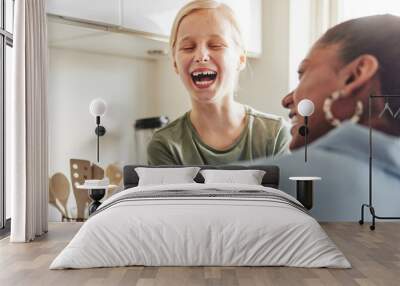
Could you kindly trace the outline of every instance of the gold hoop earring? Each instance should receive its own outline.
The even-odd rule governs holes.
[[[347,97],[340,91],[335,91],[329,96],[325,99],[323,106],[323,110],[325,115],[325,119],[333,126],[336,127],[340,126],[342,122],[337,118],[334,117],[332,111],[332,106],[334,102],[340,98],[342,98]],[[356,105],[355,112],[349,120],[354,123],[357,123],[360,119],[363,112],[363,105],[362,103],[359,99],[356,103]]]

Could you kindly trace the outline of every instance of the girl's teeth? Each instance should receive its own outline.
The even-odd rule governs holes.
[[[202,75],[200,74],[205,75],[212,75],[216,73],[212,71],[203,71],[201,72],[193,72],[193,75],[195,76]]]
[[[204,86],[212,83],[214,81],[196,81],[196,85],[204,85]]]

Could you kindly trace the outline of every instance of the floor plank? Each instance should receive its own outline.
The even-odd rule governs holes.
[[[356,223],[322,223],[323,227],[330,237],[344,253],[352,264],[353,269],[314,269],[278,267],[128,267],[74,270],[65,270],[49,271],[48,267],[57,254],[62,250],[80,228],[81,223],[51,223],[49,227],[49,233],[31,243],[26,244],[10,243],[8,238],[0,240],[0,285],[4,286],[31,285],[82,285],[86,286],[95,285],[177,286],[185,285],[202,286],[215,286],[219,285],[236,286],[296,285],[313,286],[325,285],[368,286],[383,286],[400,285],[400,222],[379,222],[375,231],[370,231],[367,225],[360,226]]]

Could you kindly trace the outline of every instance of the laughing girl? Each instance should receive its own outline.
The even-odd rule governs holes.
[[[246,58],[243,40],[238,23],[231,9],[227,6],[216,1],[204,0],[197,0],[189,3],[179,11],[173,25],[170,40],[170,48],[175,70],[185,86],[191,98],[192,109],[181,117],[156,132],[148,148],[149,165],[219,165],[244,160],[252,160],[260,157],[273,156],[286,152],[290,138],[290,132],[283,119],[277,116],[259,112],[250,107],[235,101],[235,94],[238,83],[239,73],[245,68]]]

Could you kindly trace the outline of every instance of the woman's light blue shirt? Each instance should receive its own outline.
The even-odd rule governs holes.
[[[260,159],[251,163],[256,164],[278,165],[280,169],[280,189],[295,196],[296,183],[287,179],[292,176],[319,176],[323,180],[314,182],[314,206],[310,214],[320,221],[355,221],[360,219],[361,205],[368,202],[369,182],[369,128],[348,122],[333,130],[310,145],[308,149],[308,162],[304,163],[304,148],[276,160],[270,159]],[[373,190],[373,203],[377,216],[400,216],[400,139],[375,130],[372,131],[373,160],[372,182]],[[366,208],[366,220],[370,220],[369,210]]]

